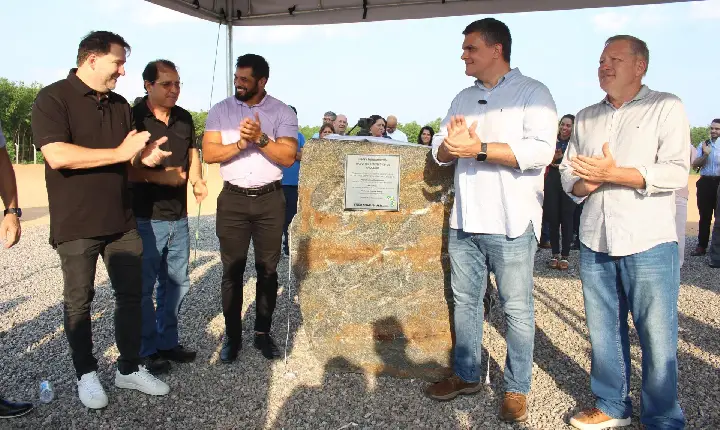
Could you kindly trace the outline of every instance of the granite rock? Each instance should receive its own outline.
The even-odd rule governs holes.
[[[449,265],[447,253],[447,225],[452,202],[453,168],[440,168],[431,158],[429,148],[420,145],[341,140],[310,140],[304,148],[300,174],[298,212],[291,225],[291,249],[293,274],[299,297],[304,327],[315,355],[323,363],[346,362],[348,370],[433,380],[449,373],[451,347]],[[400,156],[399,211],[345,211],[345,156],[349,154],[391,154]]]

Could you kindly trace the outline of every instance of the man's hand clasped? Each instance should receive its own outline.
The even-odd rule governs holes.
[[[593,192],[599,188],[603,183],[612,182],[617,166],[613,157],[609,149],[609,145],[606,141],[602,147],[603,155],[591,157],[579,155],[571,159],[571,166],[573,170],[572,174],[584,180],[585,186],[589,193]]]
[[[449,154],[456,158],[475,158],[482,148],[482,143],[476,133],[477,121],[475,121],[468,127],[464,116],[460,115],[456,116],[452,116],[447,126],[448,135],[443,141],[443,145]]]

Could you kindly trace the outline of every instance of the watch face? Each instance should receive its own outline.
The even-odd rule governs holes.
[[[476,155],[476,160],[479,161],[485,161],[487,157],[487,154],[483,152],[481,152]]]

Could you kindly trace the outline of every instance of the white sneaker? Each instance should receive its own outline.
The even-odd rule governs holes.
[[[158,379],[148,372],[145,366],[140,365],[139,370],[128,375],[123,375],[116,369],[115,386],[119,388],[134,389],[149,395],[160,396],[168,394],[170,389],[168,385],[162,381]]]
[[[96,372],[92,371],[83,375],[77,383],[79,399],[87,408],[96,409],[105,408],[108,404],[108,398],[100,382]]]

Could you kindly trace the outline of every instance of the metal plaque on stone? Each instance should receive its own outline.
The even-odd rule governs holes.
[[[345,170],[345,210],[376,210],[399,211],[400,167],[400,155],[346,155]]]

